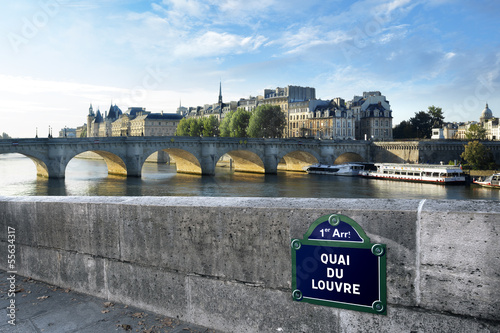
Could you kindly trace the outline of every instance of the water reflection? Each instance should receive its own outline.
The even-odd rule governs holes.
[[[312,175],[301,173],[280,172],[276,175],[269,175],[233,172],[227,168],[217,168],[215,176],[202,176],[176,173],[175,165],[148,163],[143,167],[141,179],[107,175],[106,162],[97,160],[73,159],[68,165],[66,171],[66,179],[56,180],[37,177],[35,165],[30,159],[17,154],[0,155],[0,195],[16,195],[37,196],[41,195],[74,196],[203,196],[210,197],[231,196],[268,197],[340,198],[374,198],[439,199],[489,199],[500,200],[500,190],[482,188],[476,185],[444,186],[429,184],[410,183],[359,178]]]

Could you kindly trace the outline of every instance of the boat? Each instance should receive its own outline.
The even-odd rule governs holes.
[[[496,188],[500,189],[500,173],[496,173],[487,177],[483,180],[479,179],[475,180],[473,180],[473,183],[484,187],[492,188]]]
[[[318,163],[318,164],[311,165],[305,168],[305,171],[309,174],[337,175],[338,176],[358,176],[361,171],[368,170],[373,167],[374,163],[357,162],[348,163],[335,165],[325,164]]]
[[[442,184],[458,184],[465,183],[465,176],[462,170],[459,166],[447,165],[419,164],[407,164],[385,163],[375,163],[376,171],[366,171],[360,172],[361,176],[369,178],[405,181]]]

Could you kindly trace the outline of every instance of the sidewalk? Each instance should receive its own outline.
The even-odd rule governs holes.
[[[43,332],[57,333],[76,332],[138,332],[151,333],[155,332],[182,333],[221,333],[214,330],[186,323],[175,319],[157,315],[151,312],[119,304],[115,304],[99,298],[78,293],[70,290],[66,290],[17,275],[15,277],[16,290],[15,295],[9,295],[10,284],[8,272],[0,270],[0,332],[38,333]],[[11,310],[8,308],[12,300],[15,300],[15,326],[9,323]]]

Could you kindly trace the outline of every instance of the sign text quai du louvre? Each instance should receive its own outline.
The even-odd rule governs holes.
[[[316,220],[309,228],[302,239],[292,239],[291,243],[292,261],[292,297],[296,301],[386,315],[387,311],[386,290],[386,244],[372,244],[363,229],[353,220],[344,215],[333,214],[323,216]]]

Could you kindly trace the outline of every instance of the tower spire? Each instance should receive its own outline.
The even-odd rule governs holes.
[[[219,105],[223,106],[222,105],[222,102],[223,104],[222,99],[221,84],[221,80],[220,82],[219,93],[219,97],[218,101]]]

